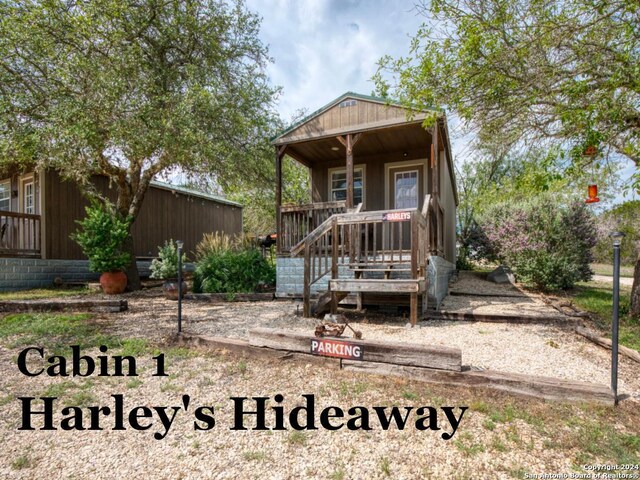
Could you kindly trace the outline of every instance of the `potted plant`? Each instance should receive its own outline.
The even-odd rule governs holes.
[[[122,250],[124,242],[129,234],[130,220],[123,218],[107,206],[95,203],[86,208],[86,216],[83,220],[76,222],[82,227],[70,237],[78,243],[89,260],[89,269],[100,274],[100,283],[104,292],[108,294],[119,294],[125,291],[127,283],[127,277],[123,270],[128,266],[131,260],[131,255]]]
[[[166,299],[178,300],[178,258],[177,245],[173,240],[169,240],[162,246],[158,247],[158,258],[153,259],[150,268],[152,273],[150,277],[156,279],[161,279],[165,280],[163,287]],[[183,280],[181,285],[183,297],[187,292],[187,284]],[[186,262],[186,256],[183,252],[181,260],[183,264]]]

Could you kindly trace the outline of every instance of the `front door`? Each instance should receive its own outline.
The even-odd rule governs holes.
[[[424,196],[424,181],[423,176],[424,168],[422,164],[416,164],[414,165],[400,165],[395,168],[392,164],[389,168],[388,184],[388,205],[390,209],[400,209],[409,211],[413,211],[421,208]],[[401,233],[402,241],[402,249],[410,249],[410,222],[404,222]]]

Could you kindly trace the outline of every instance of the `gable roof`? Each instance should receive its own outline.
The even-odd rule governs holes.
[[[348,91],[322,107],[294,123],[270,139],[273,144],[277,143],[278,139],[286,136],[303,125],[311,121],[347,99],[361,100],[386,106],[391,106],[406,110],[412,110],[396,100],[388,98],[370,95],[366,95]],[[415,110],[417,112],[431,112],[444,113],[444,109],[434,108]]]

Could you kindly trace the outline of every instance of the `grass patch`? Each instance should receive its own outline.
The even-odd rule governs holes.
[[[613,264],[608,264],[594,263],[590,265],[591,269],[593,270],[595,274],[600,275],[613,276]],[[634,270],[634,266],[629,266],[621,265],[620,270],[620,277],[633,277]]]
[[[243,454],[243,458],[247,461],[263,461],[267,459],[268,457],[266,453],[262,451],[245,451]]]
[[[298,431],[294,431],[289,434],[287,441],[290,445],[306,445],[307,441],[307,436],[304,432]]]
[[[70,353],[69,345],[78,345],[82,348],[93,348],[102,345],[112,348],[122,346],[123,340],[113,336],[103,334],[98,324],[94,323],[90,314],[78,314],[23,313],[6,316],[0,319],[0,339],[10,339],[7,346],[12,348],[30,345],[37,345],[46,349],[48,354],[63,355]]]
[[[582,309],[594,314],[596,321],[598,327],[604,331],[604,336],[610,336],[611,324],[613,312],[612,293],[612,285],[607,283],[595,282],[579,283],[569,294],[576,305]],[[640,350],[640,320],[629,317],[630,295],[631,290],[629,286],[620,285],[620,313],[619,336],[620,344],[636,350]]]
[[[388,477],[391,477],[390,460],[386,457],[382,457],[380,461],[380,468],[383,474]]]
[[[459,434],[457,439],[453,442],[456,447],[466,456],[474,456],[479,453],[484,452],[484,447],[481,443],[477,443],[473,441],[472,435],[468,432],[463,433]]]
[[[88,295],[94,292],[85,287],[76,287],[72,288],[46,288],[26,290],[6,292],[0,292],[0,301],[23,300],[68,297],[82,295]]]
[[[22,469],[29,468],[32,466],[32,462],[30,458],[26,455],[22,455],[18,457],[11,463],[11,468],[15,470],[20,470]]]

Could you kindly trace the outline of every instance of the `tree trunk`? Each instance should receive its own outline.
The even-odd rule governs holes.
[[[137,267],[136,258],[134,248],[133,238],[130,232],[123,245],[123,250],[131,255],[131,261],[125,272],[127,276],[127,284],[126,291],[135,291],[141,289],[141,283],[139,273]]]
[[[640,254],[636,261],[634,272],[634,279],[631,294],[631,316],[640,318]]]

